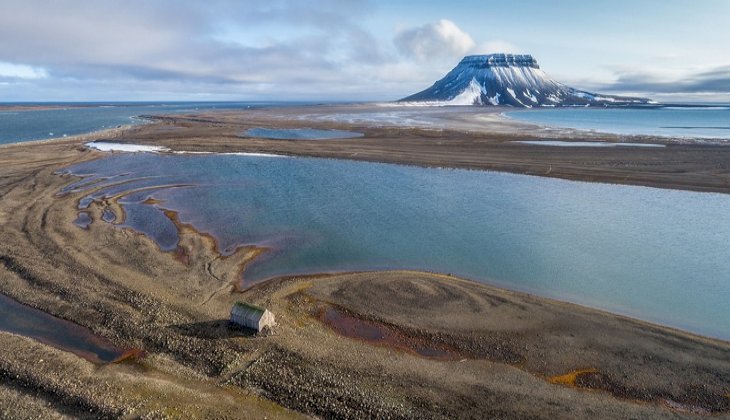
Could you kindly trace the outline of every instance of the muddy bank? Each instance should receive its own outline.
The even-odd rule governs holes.
[[[727,342],[711,340],[618,316],[591,310],[578,306],[494,288],[449,277],[412,272],[389,272],[356,274],[314,282],[304,293],[316,299],[345,307],[367,322],[380,324],[387,327],[396,326],[404,336],[430,346],[453,349],[466,359],[480,359],[514,366],[549,382],[602,391],[621,399],[667,404],[679,404],[697,412],[726,413],[730,410],[730,399],[725,395],[730,383],[730,362],[727,358],[730,346]],[[578,372],[572,380],[559,380],[565,373]]]
[[[498,289],[450,277],[416,272],[372,272],[275,280],[255,286],[242,294],[250,299],[266,302],[276,313],[280,323],[275,344],[250,369],[231,378],[234,383],[263,389],[271,398],[288,406],[326,416],[344,416],[350,407],[374,394],[382,405],[369,408],[403,416],[421,418],[660,418],[698,413],[727,415],[730,404],[725,392],[729,385],[730,363],[727,359],[728,343],[698,337],[584,308]],[[322,311],[334,307],[347,312],[345,324],[336,317],[323,316]],[[323,384],[314,388],[305,384]],[[331,406],[333,400],[343,404]]]

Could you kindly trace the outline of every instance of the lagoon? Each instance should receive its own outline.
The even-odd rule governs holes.
[[[494,172],[434,169],[387,164],[311,158],[280,158],[256,156],[121,153],[68,168],[65,172],[85,177],[63,192],[82,192],[82,205],[104,196],[120,195],[127,216],[122,225],[145,233],[156,239],[163,250],[174,250],[178,243],[175,227],[161,209],[176,210],[181,221],[215,237],[222,252],[231,253],[240,245],[266,246],[270,251],[251,264],[243,275],[246,284],[282,275],[357,270],[408,269],[436,271],[598,308],[707,335],[730,340],[730,211],[729,195],[579,182]]]

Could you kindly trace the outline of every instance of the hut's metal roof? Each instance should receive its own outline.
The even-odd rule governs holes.
[[[261,322],[266,318],[267,311],[263,308],[250,304],[242,302],[236,302],[232,307],[230,316],[231,321],[242,326],[258,330],[262,328]]]
[[[243,302],[237,301],[233,306],[232,311],[240,311],[246,313],[255,314],[261,316],[265,311],[265,309],[255,305]]]

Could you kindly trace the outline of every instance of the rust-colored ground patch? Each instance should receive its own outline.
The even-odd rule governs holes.
[[[335,307],[329,306],[320,310],[318,318],[326,325],[342,336],[359,340],[372,344],[396,349],[416,354],[422,357],[444,360],[458,360],[464,358],[457,350],[446,345],[433,342],[426,337],[411,335],[401,331],[394,327],[380,322],[362,319]]]
[[[598,370],[594,368],[585,369],[575,370],[562,375],[553,376],[548,379],[549,383],[571,386],[576,386],[576,382],[581,375],[584,375],[598,373]]]

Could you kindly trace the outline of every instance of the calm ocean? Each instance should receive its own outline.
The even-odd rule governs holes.
[[[515,120],[552,127],[562,127],[601,132],[634,135],[651,135],[684,138],[697,138],[730,139],[730,105],[707,107],[671,107],[648,109],[576,108],[541,109],[507,112],[507,116]]]
[[[53,104],[36,104],[38,105],[69,106],[44,110],[4,111],[0,110],[0,144],[13,143],[82,134],[129,124],[139,124],[145,121],[135,118],[140,115],[147,115],[192,112],[199,110],[228,109],[247,109],[268,106],[286,106],[292,103],[236,102],[186,102],[182,103],[115,103],[103,104],[97,103]],[[0,104],[1,105],[19,105],[17,104]]]

